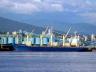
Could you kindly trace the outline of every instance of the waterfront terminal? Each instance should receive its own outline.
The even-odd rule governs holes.
[[[35,51],[66,51],[64,52],[69,51],[90,51],[94,50],[95,52],[96,44],[96,36],[95,34],[87,35],[80,35],[80,34],[75,32],[72,34],[69,33],[71,29],[69,29],[67,33],[62,34],[58,34],[53,32],[52,29],[48,28],[46,30],[41,32],[41,34],[36,34],[32,32],[22,31],[23,30],[18,31],[10,32],[1,33],[0,36],[0,51],[11,51],[9,50],[13,51],[15,50],[20,51],[18,50],[23,51],[32,51],[30,50]]]

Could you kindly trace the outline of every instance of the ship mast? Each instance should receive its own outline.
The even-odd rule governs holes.
[[[51,33],[50,39],[51,37],[51,46],[53,46],[53,31],[52,33],[53,29],[51,26],[50,35]]]
[[[40,46],[43,46],[43,35],[41,33],[40,38]]]

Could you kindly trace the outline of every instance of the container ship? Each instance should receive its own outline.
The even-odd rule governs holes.
[[[87,52],[93,50],[91,49],[90,48],[86,46],[85,41],[86,43],[87,39],[85,36],[83,37],[79,35],[75,32],[73,35],[69,35],[69,33],[71,29],[70,27],[68,31],[66,34],[59,34],[53,33],[52,28],[51,30],[48,26],[45,31],[44,31],[40,34],[34,34],[33,32],[29,33],[30,32],[24,32],[20,30],[21,31],[17,32],[15,31],[10,34],[9,32],[5,34],[1,34],[0,37],[0,43],[1,45],[0,50],[2,51],[1,47],[2,48],[3,47],[3,50],[8,51],[10,50],[11,51],[30,51],[35,52],[33,51],[37,52],[39,51],[40,52]],[[8,47],[9,48],[8,50],[5,48]],[[5,46],[4,48],[4,44],[6,46],[6,47]],[[12,45],[10,46],[7,45]]]

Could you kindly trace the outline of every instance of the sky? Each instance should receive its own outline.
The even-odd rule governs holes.
[[[54,25],[58,27],[60,24],[65,23],[88,23],[96,25],[96,0],[0,0],[0,16],[15,20],[22,22],[28,23],[31,24],[36,22],[35,26],[36,25],[40,26],[44,25],[44,23],[48,24],[48,21],[51,25],[55,26]],[[57,24],[54,23],[59,23]]]

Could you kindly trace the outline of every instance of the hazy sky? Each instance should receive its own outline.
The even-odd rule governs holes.
[[[81,23],[85,22],[89,23],[94,24],[96,23],[96,0],[0,0],[0,16],[5,17],[16,20],[23,22],[26,22],[31,24],[33,20],[34,21],[45,21],[46,24],[46,20],[48,24],[48,21],[52,23],[55,23],[53,22],[58,21],[58,23],[61,22],[67,22],[65,23],[70,22],[77,23],[81,22]],[[58,27],[58,24],[57,25]]]

